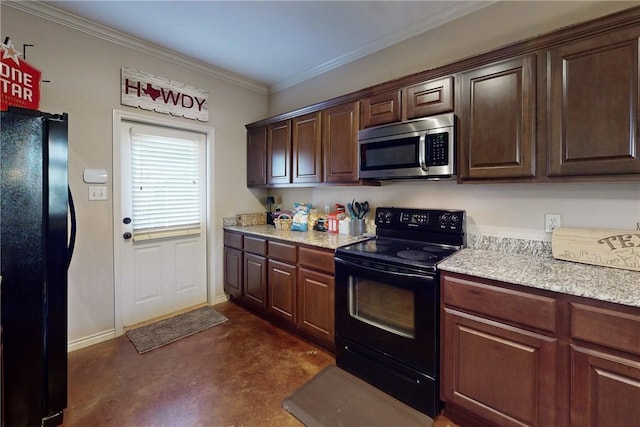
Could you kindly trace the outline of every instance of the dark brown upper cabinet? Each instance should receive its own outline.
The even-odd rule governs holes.
[[[454,109],[453,85],[453,77],[444,78],[420,83],[409,86],[403,90],[406,114],[406,119],[410,120],[451,111]]]
[[[293,169],[292,182],[297,183],[317,183],[322,182],[322,155],[321,132],[321,113],[317,112],[294,118],[292,121]]]
[[[451,111],[454,109],[453,83],[453,76],[432,80],[411,85],[404,88],[385,91],[361,100],[361,128],[364,128],[424,117]]]
[[[267,126],[261,126],[257,128],[249,129],[247,135],[247,187],[262,186],[267,184]]]
[[[548,176],[609,175],[640,173],[640,150],[638,139],[639,96],[638,91],[638,40],[640,28],[636,27],[609,32],[562,45],[548,51],[549,99],[548,119],[549,135]]]
[[[288,120],[272,124],[267,127],[268,131],[267,144],[267,184],[286,184],[291,182],[291,122]]]
[[[482,54],[380,84],[247,125],[250,133],[261,127],[267,127],[266,186],[316,184],[318,172],[324,184],[374,184],[357,179],[358,156],[357,133],[360,129],[453,111],[457,118],[457,152],[458,182],[636,182],[640,180],[640,84],[640,6],[499,48]],[[296,160],[278,124],[321,111],[321,172],[317,167],[317,153],[307,144]],[[260,149],[264,137],[257,131],[248,137],[252,147],[248,152],[247,183],[260,187],[264,170],[257,166],[263,153]],[[299,131],[317,132],[310,123],[301,123]],[[292,171],[293,161],[297,162],[298,172]],[[282,154],[285,147],[289,147],[288,158]]]
[[[360,109],[361,117],[360,119],[362,128],[366,128],[391,123],[398,122],[402,119],[401,112],[401,90],[391,90],[368,97],[361,100]]]
[[[459,143],[459,154],[460,178],[518,178],[535,176],[536,112],[536,75],[535,54],[491,64],[461,73],[461,84]]]
[[[322,111],[322,144],[324,152],[324,181],[328,183],[358,183],[358,146],[357,142],[359,126],[359,102],[356,101],[327,109]]]

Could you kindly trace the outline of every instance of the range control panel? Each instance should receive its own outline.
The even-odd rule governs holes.
[[[441,231],[464,232],[465,218],[467,212],[460,210],[439,210],[423,209],[401,208],[387,208],[381,207],[376,210],[375,222],[378,227],[388,229],[418,229],[426,231]]]

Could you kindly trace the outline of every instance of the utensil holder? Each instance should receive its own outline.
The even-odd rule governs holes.
[[[353,219],[351,222],[351,232],[350,234],[354,236],[358,236],[364,234],[366,230],[366,226],[365,221],[364,219]]]

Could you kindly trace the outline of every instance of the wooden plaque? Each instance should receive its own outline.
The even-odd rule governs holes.
[[[640,271],[640,231],[605,229],[556,228],[553,232],[552,239],[552,255],[558,259],[629,270]]]

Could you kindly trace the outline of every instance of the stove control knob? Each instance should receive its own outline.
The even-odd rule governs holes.
[[[390,223],[390,222],[392,218],[392,214],[391,212],[387,210],[382,210],[384,211],[378,211],[377,216],[378,222],[383,222]]]
[[[447,224],[450,220],[450,214],[446,213],[439,217],[439,222],[442,228],[443,227],[447,225]]]
[[[460,219],[458,215],[452,214],[450,217],[450,223],[453,229],[454,228],[458,225],[458,224],[460,221]]]

